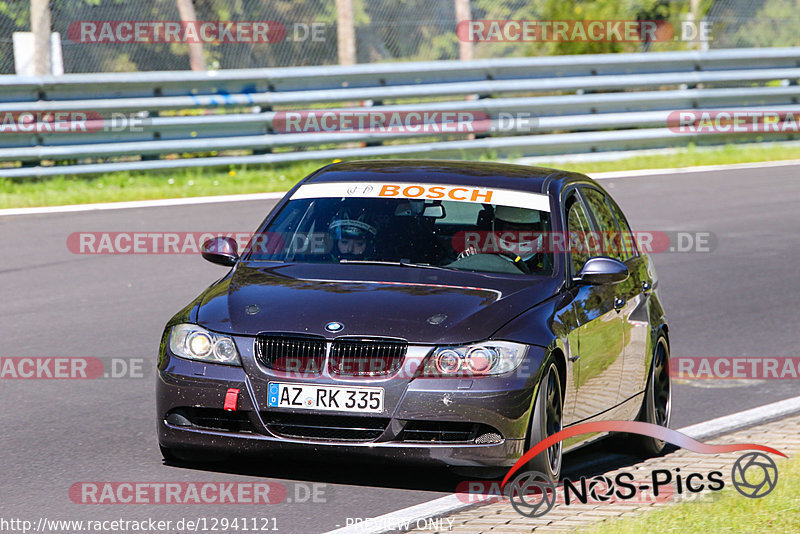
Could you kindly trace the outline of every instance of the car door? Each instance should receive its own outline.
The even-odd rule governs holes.
[[[624,356],[623,379],[621,386],[621,398],[625,400],[632,397],[645,389],[651,348],[648,344],[650,329],[650,317],[648,307],[648,299],[655,285],[649,269],[650,265],[647,257],[639,251],[629,223],[619,207],[611,197],[607,195],[606,199],[620,227],[622,238],[621,242],[624,261],[629,270],[631,278],[630,284],[631,288],[626,307],[627,339]]]
[[[637,310],[642,302],[639,258],[632,256],[627,239],[623,239],[622,227],[612,208],[611,200],[604,192],[589,186],[580,188],[592,216],[602,236],[602,254],[617,259],[626,264],[630,273],[628,280],[612,285],[615,315],[615,319],[621,327],[621,337],[619,341],[621,351],[620,386],[617,402],[621,403],[636,394],[642,371],[641,364],[644,360],[641,352],[643,348],[642,339],[648,329],[642,327],[641,321],[636,321]]]
[[[578,285],[574,287],[575,297],[572,304],[577,326],[570,339],[572,357],[575,361],[574,372],[577,390],[574,411],[576,421],[580,421],[611,410],[618,402],[622,372],[623,336],[623,323],[619,313],[614,306],[616,289],[612,284],[602,285]],[[598,245],[597,230],[583,201],[576,192],[566,200],[565,211],[570,246],[568,250],[570,277],[574,277],[582,268],[584,263],[591,257],[602,255]]]

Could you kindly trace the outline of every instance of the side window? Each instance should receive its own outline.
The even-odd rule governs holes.
[[[609,196],[607,200],[618,222],[622,232],[622,244],[625,254],[626,260],[639,255],[634,235],[624,215],[618,205]]]
[[[567,230],[569,238],[569,249],[571,258],[572,276],[576,275],[582,268],[587,259],[597,255],[596,242],[593,238],[592,232],[586,211],[582,203],[576,194],[572,193],[566,203],[566,208]]]
[[[620,245],[621,237],[620,228],[608,204],[607,204],[605,195],[595,189],[586,187],[581,189],[599,227],[601,244],[601,250],[603,255],[617,259],[621,261],[625,261],[625,255]]]

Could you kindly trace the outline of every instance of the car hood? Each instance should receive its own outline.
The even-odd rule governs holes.
[[[558,286],[554,278],[513,276],[388,266],[284,264],[266,263],[250,264],[240,263],[230,274],[209,288],[198,305],[196,318],[198,323],[214,331],[251,336],[263,332],[289,332],[321,335],[330,338],[347,335],[403,338],[412,343],[429,344],[462,343],[486,339],[513,318],[554,294]],[[337,321],[345,327],[337,333],[326,332],[325,325]]]

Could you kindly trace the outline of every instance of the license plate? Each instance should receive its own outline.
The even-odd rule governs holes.
[[[348,387],[287,383],[270,382],[268,386],[268,407],[356,412],[363,413],[383,413],[384,401],[384,389],[369,387]]]

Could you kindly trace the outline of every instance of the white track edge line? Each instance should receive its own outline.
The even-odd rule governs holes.
[[[429,518],[441,516],[466,508],[475,506],[475,503],[465,503],[461,501],[453,494],[372,518],[368,521],[330,531],[325,534],[382,534],[401,527],[409,526],[408,530],[417,528],[417,521],[421,522]],[[800,396],[798,396],[758,407],[685,427],[676,430],[695,439],[701,439],[735,431],[762,422],[782,418],[800,412]]]
[[[786,160],[729,164],[712,165],[654,169],[646,169],[623,171],[614,171],[591,173],[585,173],[595,180],[618,178],[649,176],[671,174],[679,174],[709,171],[718,171],[744,169],[758,169],[766,167],[775,167],[800,165],[800,160],[797,159],[793,160]]]
[[[782,418],[800,412],[800,396],[798,396],[717,418],[677,430],[695,439],[703,439],[734,431],[752,425],[761,421],[768,421]]]
[[[274,200],[282,198],[287,192],[277,192],[210,196],[132,201],[70,205],[21,208],[0,209],[0,216],[27,215],[107,210],[177,206],[232,202],[263,200]]]
[[[226,195],[195,197],[87,204],[0,209],[0,216],[13,216],[103,210],[175,206],[257,200],[273,200],[282,198],[287,192],[282,192]],[[711,171],[716,171],[800,165],[800,160],[780,160],[782,161],[744,163],[657,169],[646,169],[626,171],[616,171],[592,173],[587,174],[594,179],[599,180],[618,178],[651,176],[656,175],[692,173]]]

